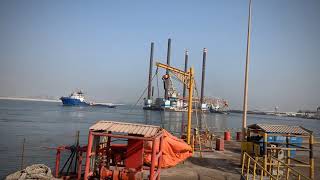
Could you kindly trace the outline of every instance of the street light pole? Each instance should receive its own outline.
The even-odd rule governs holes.
[[[249,74],[248,71],[250,59],[250,46],[251,28],[251,13],[252,9],[251,6],[252,0],[249,0],[249,12],[248,19],[247,40],[246,57],[245,74],[245,81],[244,92],[243,109],[242,127],[242,141],[245,141],[246,137],[247,115],[247,108],[248,84],[248,78]]]

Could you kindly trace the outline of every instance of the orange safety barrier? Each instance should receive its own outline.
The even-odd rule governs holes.
[[[192,152],[192,147],[188,145],[185,141],[174,136],[165,130],[163,130],[163,140],[162,155],[161,168],[167,168],[172,167],[183,161],[189,157],[191,157],[193,153]],[[151,162],[152,142],[146,142],[145,147],[145,151],[147,152],[144,158],[144,162],[148,164],[152,163]],[[159,145],[159,141],[155,142],[156,149],[160,149],[156,147],[160,146]]]

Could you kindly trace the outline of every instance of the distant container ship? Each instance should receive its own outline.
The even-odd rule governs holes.
[[[68,96],[64,96],[59,99],[62,101],[63,105],[68,106],[98,106],[111,108],[115,108],[117,106],[113,104],[98,103],[94,103],[90,102],[90,103],[85,101],[84,93],[81,91],[75,91]]]

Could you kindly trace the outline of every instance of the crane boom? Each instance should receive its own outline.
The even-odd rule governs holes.
[[[157,61],[156,66],[162,68],[163,68],[167,70],[177,77],[177,79],[187,86],[188,88],[189,86],[189,82],[190,78],[188,78],[190,75],[190,71],[188,71],[186,72],[176,68],[170,66],[165,64],[159,63]]]
[[[186,72],[177,68],[172,67],[166,64],[161,63],[157,62],[156,61],[156,66],[159,67],[163,68],[170,71],[180,74],[184,76],[189,76],[190,74],[189,70],[188,72]]]

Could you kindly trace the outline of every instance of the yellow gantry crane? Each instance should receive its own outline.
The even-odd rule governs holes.
[[[179,79],[182,83],[186,85],[187,89],[189,90],[188,103],[188,114],[187,133],[187,142],[189,146],[191,143],[191,126],[192,120],[191,122],[192,110],[192,101],[193,95],[194,77],[194,71],[192,67],[186,72],[182,70],[172,67],[168,65],[157,62],[156,65],[159,68],[161,68],[165,69],[169,71]]]

